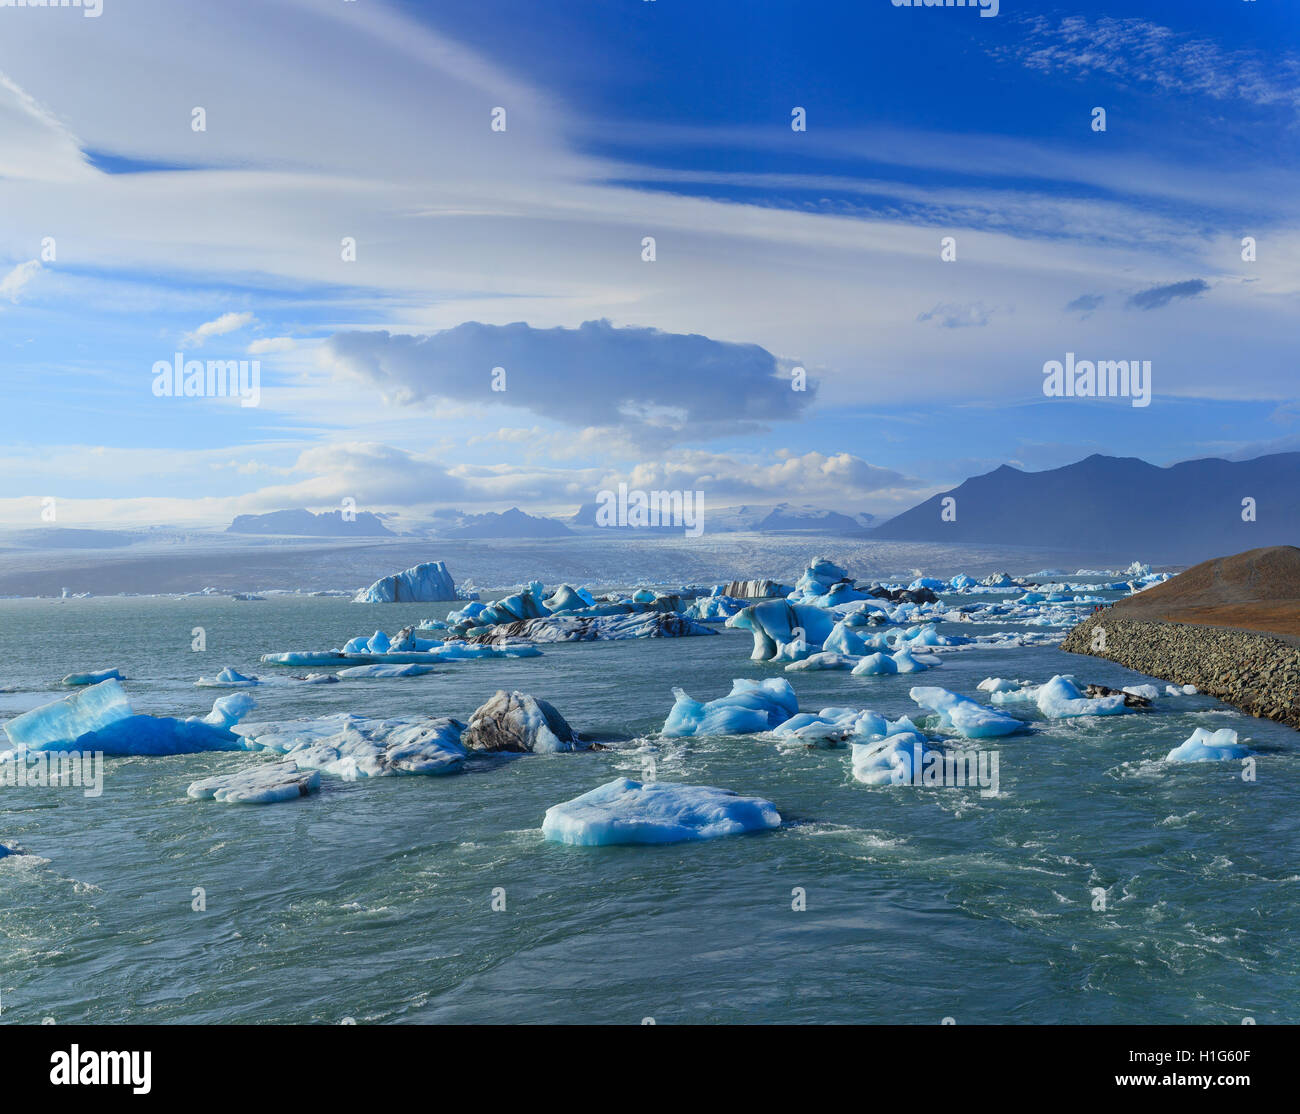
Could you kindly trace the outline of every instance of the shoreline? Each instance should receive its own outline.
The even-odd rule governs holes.
[[[1102,658],[1171,683],[1196,685],[1199,690],[1253,716],[1269,719],[1300,731],[1300,647],[1278,635],[1242,629],[1167,621],[1123,618],[1108,609],[1093,615],[1070,631],[1060,647],[1066,652]],[[1094,648],[1104,634],[1104,648]]]

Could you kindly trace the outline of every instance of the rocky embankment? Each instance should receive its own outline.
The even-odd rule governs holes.
[[[1300,731],[1300,646],[1267,634],[1182,623],[1121,618],[1108,608],[1073,629],[1062,644],[1063,651],[1102,657],[1132,669],[1179,684],[1194,684],[1203,692],[1220,699],[1252,715],[1281,722]]]

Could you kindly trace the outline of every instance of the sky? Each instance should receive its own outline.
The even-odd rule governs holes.
[[[1100,452],[1164,463],[1300,449],[1295,360],[1300,316],[1300,7],[1286,0],[997,4],[997,9],[897,7],[889,0],[826,2],[411,0],[103,0],[101,9],[15,7],[0,3],[0,525],[36,526],[53,498],[59,526],[225,525],[235,514],[352,504],[415,527],[441,508],[569,513],[614,485],[703,492],[707,506],[788,502],[886,516],[1002,463],[1038,471]],[[1151,400],[1046,397],[1044,363],[1077,359],[1151,361]],[[257,360],[257,398],[160,396],[156,364]]]

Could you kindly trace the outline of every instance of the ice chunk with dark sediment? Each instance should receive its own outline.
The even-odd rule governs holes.
[[[317,770],[302,770],[295,761],[268,763],[195,781],[187,788],[187,795],[192,798],[213,800],[225,803],[265,804],[303,797],[319,789],[320,776]]]
[[[237,730],[246,748],[267,750],[290,757],[301,767],[315,769],[349,780],[378,776],[403,775],[443,775],[460,771],[468,754],[460,741],[465,725],[448,717],[380,719],[343,713],[311,719],[241,724]]]
[[[472,750],[499,751],[522,753],[553,753],[581,749],[583,745],[579,737],[559,712],[547,701],[522,692],[500,690],[473,713],[462,739],[465,746]]]

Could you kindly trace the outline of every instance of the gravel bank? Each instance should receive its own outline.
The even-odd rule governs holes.
[[[1175,683],[1196,685],[1200,690],[1257,717],[1268,718],[1300,730],[1300,647],[1266,634],[1181,623],[1124,619],[1107,610],[1095,615],[1072,630],[1061,646],[1064,651],[1102,657],[1137,671]]]

